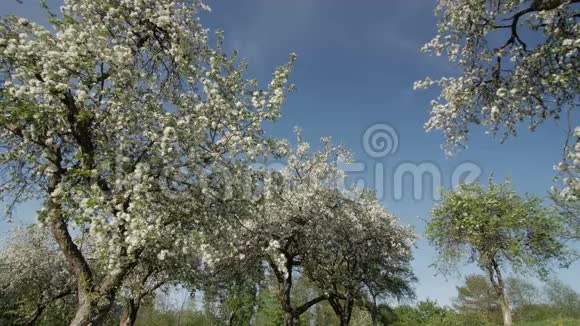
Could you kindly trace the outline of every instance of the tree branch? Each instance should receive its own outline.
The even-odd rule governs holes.
[[[322,301],[328,300],[330,297],[330,295],[326,293],[322,295],[311,300],[296,308],[295,312],[299,315],[303,314],[305,312],[312,306]]]

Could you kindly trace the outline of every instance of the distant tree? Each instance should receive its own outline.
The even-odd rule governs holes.
[[[154,299],[158,289],[172,282],[176,283],[181,282],[185,279],[194,280],[199,274],[199,258],[192,254],[185,255],[181,252],[177,251],[169,254],[158,255],[154,252],[143,252],[139,263],[124,280],[118,299],[123,309],[120,326],[134,326],[137,319],[139,310],[144,301]],[[186,278],[184,274],[188,274]]]
[[[199,286],[198,290],[203,293],[203,301],[206,314],[210,316],[221,324],[226,325],[249,325],[259,306],[261,298],[261,288],[269,283],[267,278],[263,279],[263,275],[258,279],[256,273],[249,272],[244,276],[240,275],[234,278],[230,274],[227,278],[221,279],[214,278],[209,280],[202,280],[194,283]],[[199,277],[203,279],[209,276],[201,274]]]
[[[457,287],[458,294],[454,301],[453,307],[458,313],[466,315],[475,315],[480,318],[492,321],[496,321],[501,315],[500,313],[501,309],[498,303],[497,296],[493,287],[489,281],[485,276],[473,274],[466,277],[464,285]]]
[[[233,326],[234,325],[250,325],[251,320],[255,312],[255,309],[258,303],[257,292],[258,284],[251,278],[246,279],[230,285],[226,292],[226,296],[224,302],[224,308],[226,309],[228,318],[227,321],[227,325]]]
[[[506,288],[502,272],[509,266],[516,271],[534,272],[544,278],[550,270],[553,262],[558,262],[565,266],[570,262],[571,254],[562,241],[561,236],[564,228],[561,217],[551,209],[542,206],[542,201],[535,197],[522,197],[514,192],[509,181],[503,184],[495,184],[491,179],[487,189],[479,184],[468,184],[460,186],[456,191],[445,193],[443,201],[432,210],[432,219],[427,225],[426,236],[430,243],[438,250],[439,259],[434,266],[443,272],[450,272],[463,257],[469,262],[474,262],[485,271],[495,291],[503,313],[504,325],[511,325],[511,311],[506,292]]]
[[[76,305],[74,285],[66,268],[66,263],[55,242],[45,228],[36,225],[17,229],[12,232],[0,252],[0,325],[39,325],[64,324],[68,322],[72,316]]]
[[[580,84],[579,74],[580,58],[578,51],[580,44],[579,29],[580,9],[578,0],[439,0],[435,13],[439,16],[438,35],[423,47],[423,51],[439,56],[446,55],[449,60],[459,66],[461,72],[459,77],[428,78],[415,83],[415,88],[425,88],[435,84],[442,89],[439,97],[432,101],[431,117],[425,126],[428,131],[441,130],[445,135],[445,145],[451,152],[467,143],[469,130],[475,125],[489,126],[490,134],[501,134],[502,140],[517,133],[519,124],[527,123],[531,131],[546,121],[562,121],[562,162],[557,166],[561,173],[562,187],[552,193],[564,210],[576,210],[572,223],[577,231],[580,217],[578,202],[580,198],[580,128],[578,124]]]
[[[576,318],[580,317],[580,294],[573,289],[557,279],[551,279],[546,284],[544,291],[549,304],[550,304],[557,310],[560,315],[559,317],[569,317]]]
[[[213,318],[213,316],[206,314],[195,307],[195,303],[187,297],[185,300],[176,302],[175,294],[170,291],[162,291],[154,298],[147,298],[139,312],[139,316],[136,325],[143,326],[169,326],[180,325],[184,326],[188,325],[203,326],[223,325],[220,321]],[[163,290],[170,289],[164,287]]]
[[[323,302],[316,305],[313,311],[315,316],[314,319],[316,325],[336,325],[340,323],[333,309],[328,302]]]
[[[355,306],[352,313],[351,318],[350,325],[353,326],[367,326],[371,325],[372,321],[370,314],[366,309],[362,308],[362,310],[360,306]]]
[[[375,312],[375,317],[371,320],[372,326],[381,325],[387,326],[392,324],[395,318],[395,314],[393,308],[387,304],[383,303],[378,303],[373,308]],[[370,312],[372,317],[373,312]]]
[[[529,282],[524,279],[516,277],[511,277],[507,279],[506,285],[507,295],[510,300],[510,302],[514,308],[518,308],[534,304],[540,302],[540,292],[538,288],[533,284]]]
[[[415,306],[403,305],[393,309],[392,316],[390,321],[385,321],[384,325],[409,326],[418,326],[422,325],[439,326],[456,325],[454,317],[454,312],[449,308],[439,305],[436,301],[427,300],[425,301],[419,301]]]
[[[276,281],[273,279],[263,283],[259,290],[258,299],[258,308],[256,314],[256,325],[267,326],[276,326],[284,324],[284,315],[277,300]]]

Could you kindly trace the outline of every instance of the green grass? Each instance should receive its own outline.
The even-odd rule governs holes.
[[[551,320],[523,322],[515,323],[514,322],[514,326],[580,326],[580,319],[549,319]]]

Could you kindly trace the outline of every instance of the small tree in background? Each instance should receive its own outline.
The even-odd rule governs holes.
[[[457,287],[458,294],[454,301],[454,309],[463,315],[474,316],[474,318],[495,321],[500,317],[500,311],[501,309],[498,303],[495,291],[493,287],[484,275],[473,274],[467,276],[465,279],[465,284]]]
[[[552,279],[547,282],[544,290],[546,298],[549,304],[553,305],[558,311],[559,317],[572,318],[576,318],[580,317],[580,294],[574,290],[574,289],[557,279]]]
[[[120,326],[131,326],[135,325],[138,315],[138,313],[144,302],[150,301],[155,298],[159,289],[172,283],[177,283],[186,279],[191,280],[195,279],[199,284],[199,258],[193,254],[184,255],[179,253],[171,255],[166,254],[158,256],[154,253],[148,252],[143,254],[140,263],[133,270],[124,281],[117,300],[120,302],[123,309]]]
[[[540,296],[540,292],[537,287],[533,284],[521,278],[512,277],[507,280],[507,293],[509,298],[512,305],[515,309],[521,308],[535,304],[539,302]]]
[[[522,268],[541,277],[546,277],[554,260],[564,266],[569,263],[571,255],[560,238],[564,227],[561,215],[556,214],[553,210],[542,206],[542,200],[536,197],[522,197],[514,192],[509,181],[502,184],[495,184],[491,179],[487,188],[479,184],[469,184],[460,186],[458,190],[444,194],[444,200],[432,210],[432,220],[427,224],[426,236],[430,243],[438,250],[439,258],[435,265],[441,272],[450,272],[463,257],[469,262],[474,262],[485,271],[494,289],[503,313],[504,325],[511,325],[511,310],[506,295],[503,273],[510,267],[515,271],[522,271]]]

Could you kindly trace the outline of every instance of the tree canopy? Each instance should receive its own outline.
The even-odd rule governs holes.
[[[580,84],[578,73],[580,69],[580,39],[579,8],[577,0],[489,0],[483,1],[457,0],[439,0],[436,11],[439,18],[437,35],[421,50],[439,56],[444,55],[460,68],[460,75],[455,77],[429,78],[415,83],[415,88],[426,88],[436,84],[441,90],[440,96],[432,101],[431,117],[424,127],[429,131],[438,130],[443,131],[445,138],[444,146],[451,152],[466,145],[470,128],[475,125],[489,126],[489,133],[500,136],[502,140],[517,133],[519,124],[526,123],[532,131],[545,121],[558,121],[563,130],[562,137],[562,160],[558,167],[563,185],[558,191],[553,191],[558,203],[575,211],[574,224],[578,225],[578,201],[580,194],[580,161],[577,156],[580,146],[580,128],[577,124]]]

